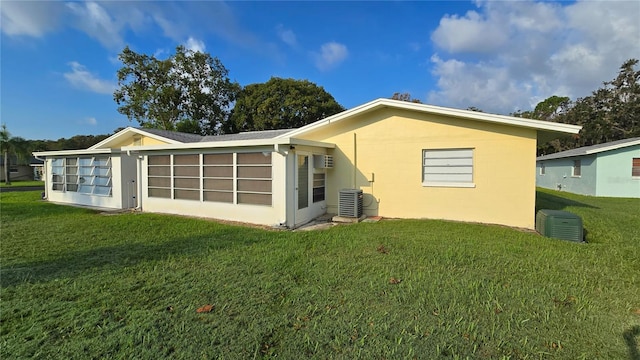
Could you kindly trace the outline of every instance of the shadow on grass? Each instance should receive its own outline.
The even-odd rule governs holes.
[[[640,360],[640,352],[639,345],[637,339],[640,335],[640,325],[636,325],[629,329],[624,332],[623,335],[625,341],[629,349],[629,354],[630,360]]]
[[[551,194],[546,192],[536,191],[536,212],[541,209],[562,210],[568,207],[583,207],[587,208],[598,209],[597,207],[580,202],[572,200]]]
[[[131,266],[148,261],[156,261],[178,256],[196,256],[206,254],[210,251],[222,249],[231,249],[250,245],[263,239],[259,232],[251,229],[240,229],[233,227],[227,227],[199,237],[180,238],[153,244],[128,243],[119,245],[72,252],[65,254],[59,258],[17,264],[0,268],[0,286],[4,288],[25,283],[47,282],[59,278],[70,278],[78,276],[88,271],[102,268],[115,269]]]

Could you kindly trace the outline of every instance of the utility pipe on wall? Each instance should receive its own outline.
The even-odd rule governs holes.
[[[352,187],[354,189],[356,189],[357,163],[357,137],[355,132],[354,131],[353,138],[353,160],[354,164],[353,168]]]

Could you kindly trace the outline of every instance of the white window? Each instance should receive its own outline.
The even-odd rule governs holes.
[[[95,195],[108,196],[112,196],[111,171],[111,164],[110,157],[69,157],[52,159],[52,190],[59,191],[75,192]]]
[[[324,172],[320,173],[313,173],[313,201],[314,203],[326,200],[325,199],[325,192],[326,176]]]
[[[640,158],[633,158],[632,161],[632,177],[636,178],[636,177],[640,178]]]
[[[572,172],[572,176],[575,177],[580,177],[581,175],[581,160],[575,160],[573,161]]]
[[[540,166],[540,175],[545,175],[546,171],[546,169],[544,163],[541,163]]]
[[[237,203],[242,204],[265,205],[272,206],[272,162],[271,153],[264,153],[259,152],[255,153],[237,153],[237,165],[236,169],[237,179]]]
[[[258,205],[272,205],[272,157],[270,152],[254,152],[252,153],[190,154],[172,155],[149,155],[148,160],[148,196],[173,199]],[[202,199],[199,197],[202,190]]]
[[[423,151],[423,176],[422,180],[423,186],[463,187],[475,187],[473,176],[473,149],[427,149]]]

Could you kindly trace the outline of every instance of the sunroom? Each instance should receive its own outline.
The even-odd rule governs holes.
[[[91,150],[78,150],[43,152],[36,153],[37,157],[45,158],[44,165],[44,175],[46,179],[45,198],[52,202],[65,203],[110,209],[120,209],[136,207],[136,163],[133,157],[114,149],[93,149]]]

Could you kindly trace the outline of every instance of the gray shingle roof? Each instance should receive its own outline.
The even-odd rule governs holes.
[[[541,156],[536,159],[538,161],[580,156],[602,152],[621,148],[638,144],[640,144],[640,136],[639,137],[626,139],[605,143],[568,150],[552,154]]]
[[[293,129],[281,129],[279,130],[269,130],[257,131],[243,132],[235,134],[230,134],[209,136],[205,136],[203,140],[207,142],[212,141],[227,141],[248,140],[267,139],[271,139],[291,131]]]
[[[183,143],[187,143],[200,142],[203,136],[195,134],[184,133],[159,129],[149,128],[137,128],[140,130],[156,135],[173,140]]]
[[[271,139],[291,131],[292,129],[269,130],[244,132],[235,134],[214,135],[204,136],[193,134],[157,129],[137,128],[143,131],[183,143],[213,142],[216,141],[235,141],[246,140],[267,139]]]

